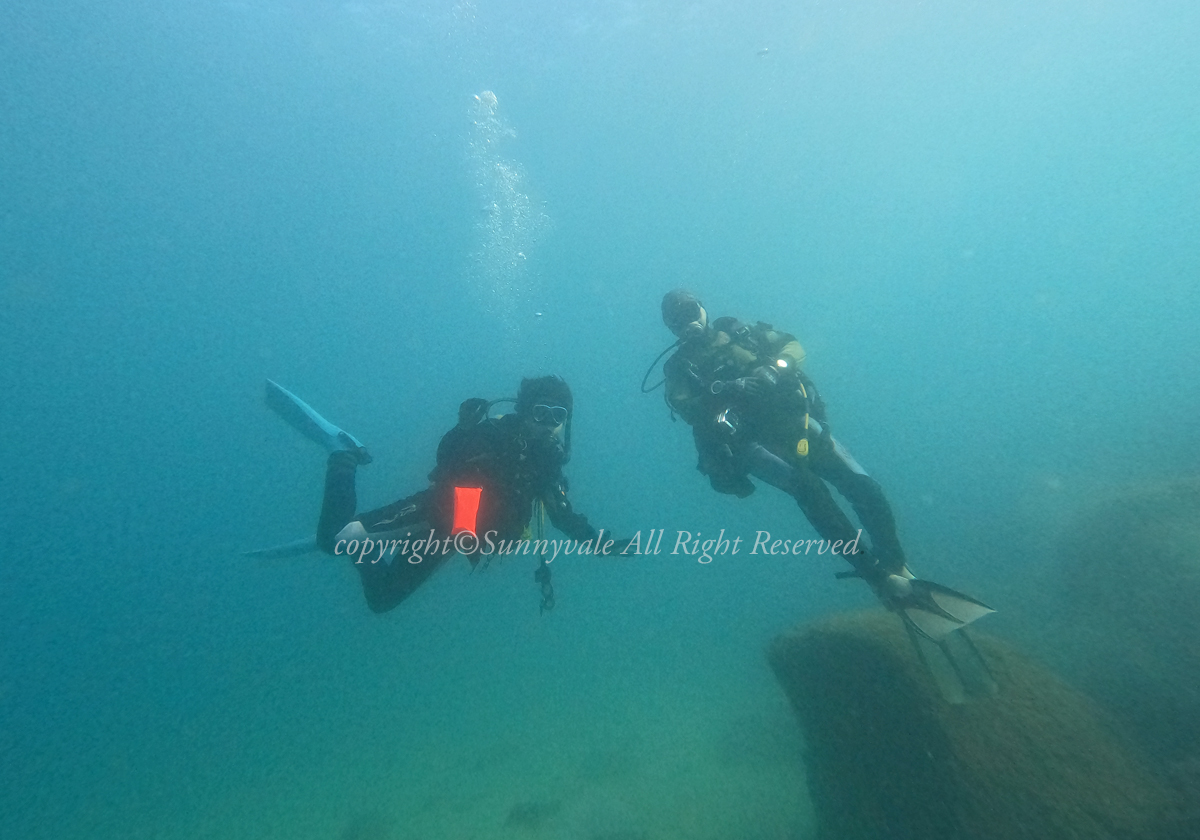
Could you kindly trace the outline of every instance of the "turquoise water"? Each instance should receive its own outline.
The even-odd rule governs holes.
[[[669,554],[624,561],[559,560],[556,611],[539,617],[530,561],[515,558],[474,573],[458,558],[393,613],[371,615],[348,563],[326,557],[249,561],[239,553],[313,532],[325,459],[262,406],[263,380],[276,378],[367,442],[376,458],[358,477],[362,504],[384,504],[420,488],[462,398],[512,396],[521,375],[561,373],[576,392],[571,498],[595,523],[625,535],[652,528],[812,538],[792,501],[765,487],[745,502],[715,495],[695,470],[690,432],[637,383],[669,338],[657,312],[664,291],[686,284],[716,313],[768,321],[799,336],[839,437],[887,490],[915,569],[1000,606],[994,627],[1037,640],[1018,620],[1028,581],[1044,573],[1060,517],[1081,499],[1120,483],[1193,475],[1197,461],[1200,141],[1200,15],[1190,3],[631,3],[7,2],[0,8],[0,488],[0,838],[808,838],[812,830],[797,727],[762,653],[775,633],[825,613],[869,604],[865,586],[833,580],[830,558],[724,556],[707,565]]]

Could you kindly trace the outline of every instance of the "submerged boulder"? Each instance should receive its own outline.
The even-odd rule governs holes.
[[[835,616],[775,638],[768,659],[797,712],[805,735],[809,787],[820,825],[820,837],[841,840],[908,838],[924,840],[1052,840],[1075,838],[1126,840],[1157,837],[1172,806],[1169,794],[1117,736],[1099,710],[1056,677],[993,638],[972,635],[1001,687],[1000,694],[956,706],[945,702],[913,648],[897,616],[880,611]]]
[[[1200,757],[1200,480],[1184,480],[1135,486],[1110,492],[1107,499],[1091,504],[1076,515],[1064,531],[1059,548],[1059,565],[1064,584],[1064,635],[1072,637],[1072,659],[1080,683],[1133,726],[1150,749],[1169,761]]]

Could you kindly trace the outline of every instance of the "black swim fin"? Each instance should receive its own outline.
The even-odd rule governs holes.
[[[933,582],[919,579],[911,579],[907,581],[911,592],[897,603],[897,608],[904,616],[906,621],[918,631],[932,640],[939,641],[950,633],[968,625],[982,617],[995,612],[993,608],[970,596]]]
[[[891,607],[901,615],[910,639],[945,700],[955,704],[996,695],[1000,689],[985,660],[965,629],[972,622],[994,612],[993,608],[970,596],[933,582],[914,578],[907,580],[907,594],[892,601]]]
[[[961,627],[943,635],[940,639],[934,640],[923,632],[905,615],[904,620],[906,630],[917,653],[936,684],[943,698],[949,703],[958,704],[994,696],[999,693],[999,686],[985,660],[965,629]]]

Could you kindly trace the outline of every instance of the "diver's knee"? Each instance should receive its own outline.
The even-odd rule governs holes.
[[[868,504],[886,503],[882,487],[878,481],[866,474],[855,474],[853,478],[845,482],[843,490],[844,494],[853,501]]]

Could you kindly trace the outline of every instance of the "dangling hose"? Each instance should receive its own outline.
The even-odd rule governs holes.
[[[551,578],[550,564],[546,561],[546,552],[543,546],[538,567],[535,571],[534,580],[540,585],[541,597],[539,615],[554,609],[555,599]],[[536,534],[538,541],[545,547],[545,505],[540,499],[535,502],[535,515],[537,523]]]
[[[665,383],[665,377],[649,389],[645,386],[650,375],[663,357],[668,353],[682,344],[684,340],[680,339],[669,346],[657,356],[647,370],[641,383],[641,389],[642,393],[650,393]]]

